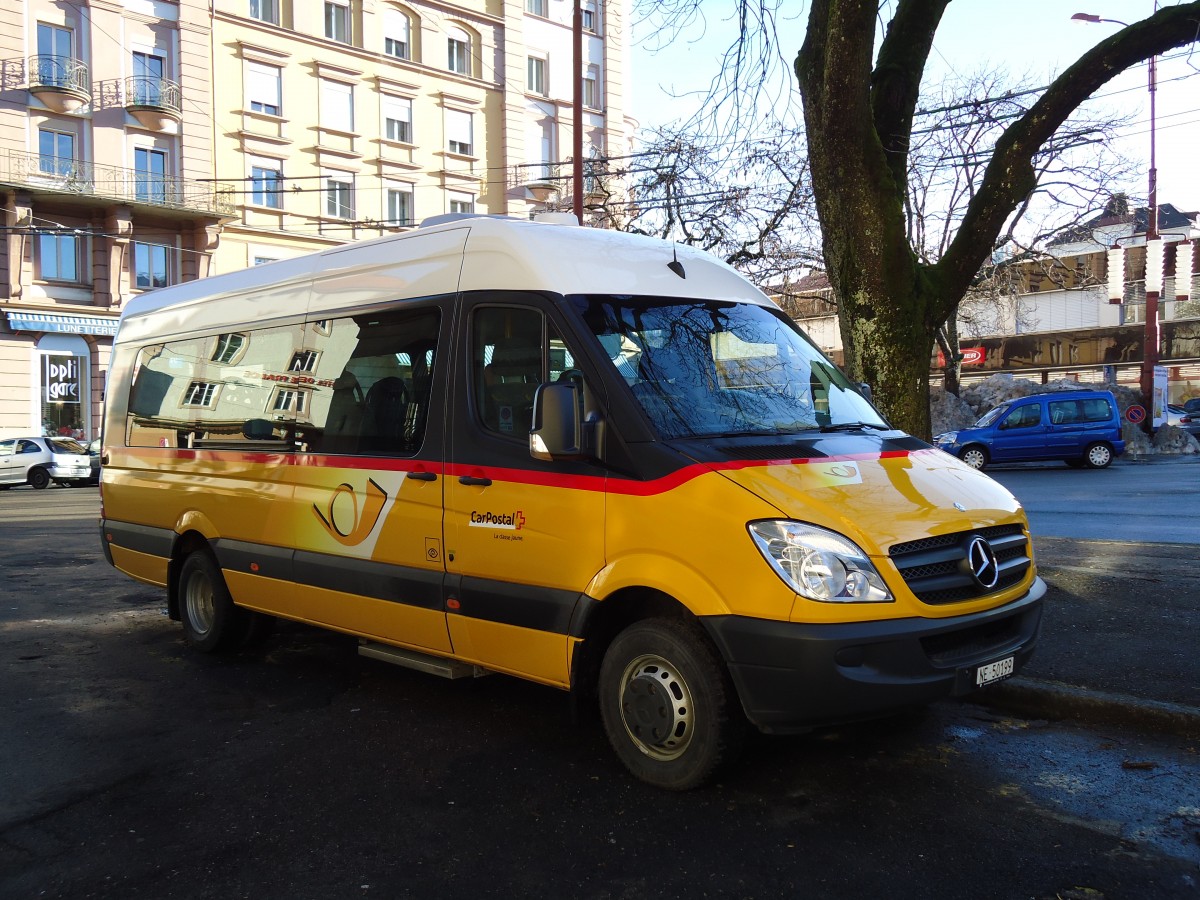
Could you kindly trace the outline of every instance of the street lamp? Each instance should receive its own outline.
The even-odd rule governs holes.
[[[1141,390],[1152,411],[1154,403],[1154,371],[1158,361],[1159,334],[1158,321],[1159,295],[1162,289],[1163,245],[1159,238],[1158,223],[1156,149],[1156,55],[1149,58],[1148,84],[1150,111],[1150,152],[1148,186],[1148,207],[1146,239],[1146,298],[1144,344],[1141,377]],[[1128,23],[1087,13],[1072,14],[1072,20],[1093,23],[1111,23],[1128,27]],[[1153,412],[1145,418],[1147,430],[1153,430]]]

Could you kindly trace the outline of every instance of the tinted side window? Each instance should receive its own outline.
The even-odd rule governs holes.
[[[1101,422],[1110,420],[1112,416],[1111,404],[1106,398],[1093,398],[1081,401],[1082,409],[1082,422]]]
[[[1041,420],[1041,406],[1035,403],[1015,408],[1000,425],[1001,429],[1025,428],[1038,425]]]
[[[4,441],[0,441],[0,457],[9,457],[13,455],[14,445],[15,441],[11,440]]]
[[[311,450],[325,453],[391,455],[411,455],[420,449],[426,432],[435,360],[437,356],[440,316],[436,308],[409,312],[387,312],[323,321],[309,341],[322,365],[338,371],[332,382],[319,381],[312,393],[312,415],[299,429],[300,439]]]

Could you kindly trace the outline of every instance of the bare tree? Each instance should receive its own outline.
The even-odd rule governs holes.
[[[1040,154],[1076,109],[1117,74],[1157,54],[1194,42],[1200,32],[1200,0],[1168,6],[1100,41],[1031,99],[1028,109],[1005,125],[990,153],[980,159],[981,171],[946,249],[936,261],[925,262],[910,242],[906,210],[911,153],[924,71],[948,0],[810,0],[806,35],[793,65],[802,100],[814,196],[821,227],[825,266],[838,299],[846,367],[853,378],[873,383],[880,406],[895,423],[918,436],[929,434],[929,359],[937,331],[951,316],[1019,210],[1038,185]],[[738,33],[704,115],[719,118],[722,107],[736,114],[759,111],[766,77],[781,54],[773,29],[784,0],[731,0]],[[700,0],[668,0],[674,12],[698,10]]]
[[[684,243],[713,253],[763,286],[793,280],[797,272],[819,263],[815,208],[803,153],[804,139],[795,129],[777,128],[749,143],[717,144],[682,130],[660,128],[643,135],[644,145],[622,174],[630,192],[627,200],[598,203],[593,213],[598,224]]]
[[[1129,117],[1075,113],[1035,155],[1036,186],[1009,217],[991,252],[948,318],[933,334],[943,357],[942,373],[946,390],[957,395],[962,361],[959,320],[964,319],[969,334],[987,333],[982,320],[989,320],[993,327],[1020,316],[1017,297],[1028,284],[1028,273],[1039,272],[1050,283],[1065,284],[1061,266],[1043,250],[1049,238],[1077,226],[1105,205],[1134,172],[1133,164],[1114,148],[1114,139]],[[947,253],[985,177],[987,165],[1007,125],[1027,114],[1034,99],[1044,89],[1024,83],[1013,84],[1003,72],[992,70],[941,83],[941,96],[934,95],[931,108],[917,111],[910,150],[905,213],[910,244],[921,265],[934,265]]]

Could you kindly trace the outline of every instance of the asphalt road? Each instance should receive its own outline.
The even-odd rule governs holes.
[[[1023,501],[1034,536],[1113,541],[1133,541],[1200,545],[1200,456],[1168,457],[1156,462],[1134,462],[1119,460],[1104,470],[1074,469],[1057,462],[988,467],[985,472],[1005,486]]]
[[[710,787],[679,796],[633,782],[612,756],[595,719],[574,720],[567,695],[502,676],[450,683],[357,656],[353,640],[299,626],[284,626],[255,657],[217,658],[195,654],[163,612],[163,595],[120,576],[103,561],[96,531],[96,489],[0,492],[0,498],[0,898],[180,898],[737,897],[1192,898],[1200,892],[1200,759],[1190,743],[1119,728],[1099,730],[1004,717],[972,704],[946,703],[901,719],[793,738],[754,739],[739,767]]]

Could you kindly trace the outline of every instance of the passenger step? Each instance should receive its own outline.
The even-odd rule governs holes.
[[[493,674],[490,670],[470,664],[397,647],[364,640],[360,640],[359,654],[408,668],[450,679],[478,677]]]

